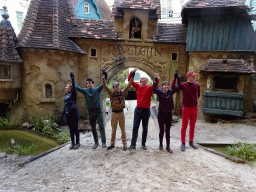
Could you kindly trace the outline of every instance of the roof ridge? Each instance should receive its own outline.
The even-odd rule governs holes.
[[[0,27],[0,53],[1,51],[0,57],[0,61],[13,62],[22,62],[22,61],[16,49],[16,44],[17,38],[13,28],[11,27]]]
[[[18,45],[25,45],[27,41],[30,37],[34,28],[36,19],[37,18],[39,2],[42,0],[31,0],[27,13],[28,16],[26,16],[20,32],[18,36],[18,41],[19,39]],[[27,32],[26,29],[26,25],[29,25]],[[28,19],[26,18],[33,18],[28,21],[27,21]],[[21,34],[24,33],[25,33],[26,34]],[[23,31],[24,29],[24,32]]]
[[[76,23],[77,16],[73,5],[71,1],[67,1],[69,12],[71,16],[71,22],[73,26],[77,26],[77,21]]]
[[[58,8],[59,8],[58,4],[58,0],[53,0],[53,47],[55,48],[59,48],[59,38],[58,33],[59,35],[59,23],[58,12],[59,14]]]

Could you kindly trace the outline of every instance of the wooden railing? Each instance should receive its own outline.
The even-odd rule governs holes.
[[[214,92],[204,92],[203,111],[205,113],[217,114],[230,115],[242,117],[243,115],[243,104],[244,96],[246,95],[239,93],[232,93]]]

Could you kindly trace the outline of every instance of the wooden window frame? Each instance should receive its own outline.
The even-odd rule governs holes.
[[[84,6],[85,10],[84,13],[86,14],[90,14],[90,10],[89,3],[88,2],[84,2]],[[87,10],[88,10],[88,11],[87,12]]]
[[[0,64],[0,79],[3,80],[12,80],[13,76],[12,78],[12,65],[10,64]],[[7,77],[3,75],[4,73],[5,67],[8,66],[9,70],[9,76],[11,77],[9,77],[5,78]]]

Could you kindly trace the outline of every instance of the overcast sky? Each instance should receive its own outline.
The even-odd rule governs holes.
[[[108,3],[112,3],[113,5],[114,0],[104,0]]]

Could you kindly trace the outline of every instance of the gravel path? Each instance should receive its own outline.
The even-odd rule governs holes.
[[[141,138],[141,127],[137,143],[137,150],[133,152],[122,150],[121,134],[118,128],[117,135],[116,147],[109,151],[100,147],[94,150],[92,149],[93,141],[91,132],[80,135],[82,145],[79,150],[69,150],[68,145],[62,148],[28,164],[23,167],[11,166],[1,162],[0,167],[0,191],[74,191],[198,191],[247,191],[252,192],[256,191],[256,168],[254,164],[237,164],[217,155],[208,152],[200,148],[195,150],[187,146],[185,153],[180,151],[180,127],[181,121],[174,124],[171,130],[172,139],[170,144],[175,154],[169,154],[166,150],[158,151],[158,128],[151,117],[147,143],[148,149],[145,151],[140,148]],[[196,128],[195,142],[212,142],[219,141],[225,143],[233,143],[234,139],[254,142],[255,137],[255,126],[240,124],[209,124],[198,121]],[[129,146],[132,134],[133,110],[129,109],[126,113],[126,127],[128,144]],[[106,133],[108,145],[110,141],[111,127],[109,121],[106,126]]]

